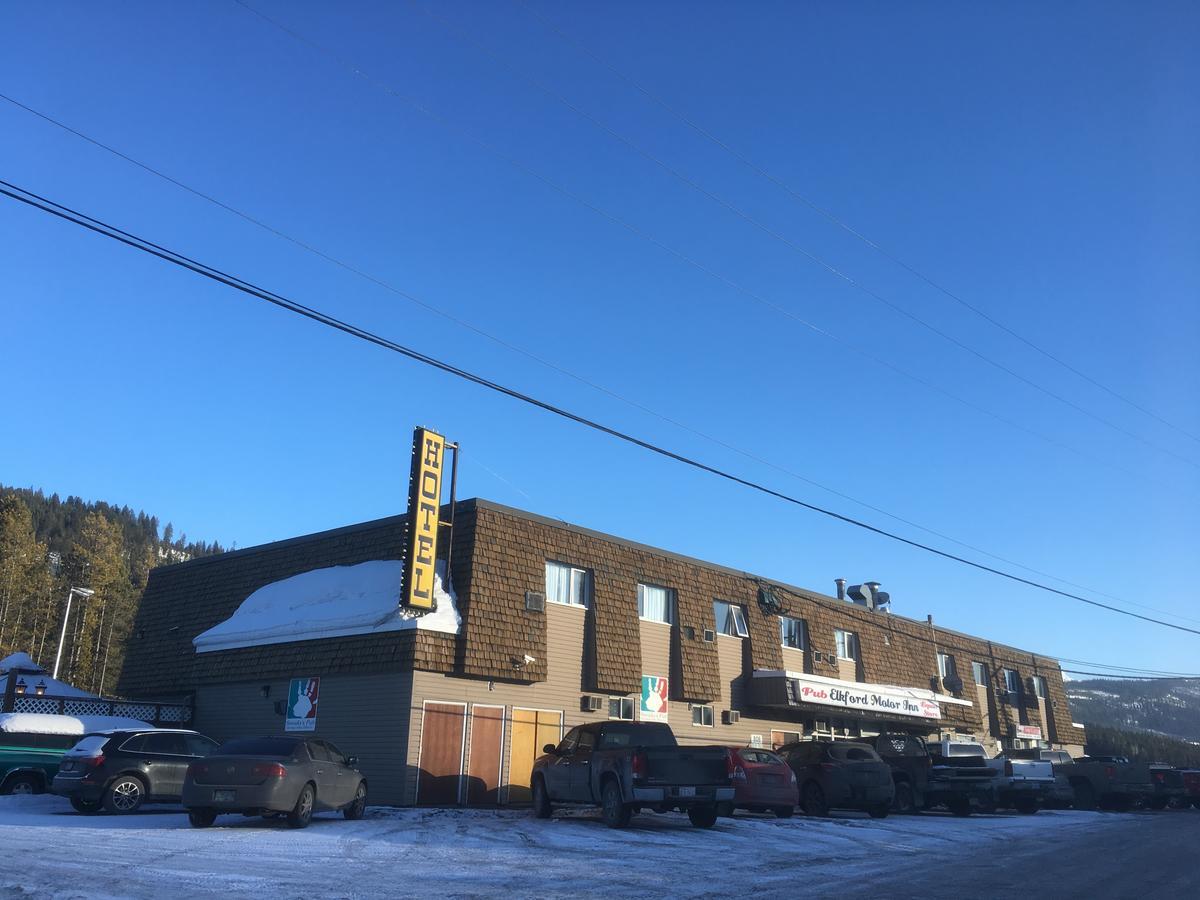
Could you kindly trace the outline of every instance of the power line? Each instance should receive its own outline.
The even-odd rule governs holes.
[[[153,256],[288,311],[457,377],[668,459],[769,496],[934,555],[1043,591],[1164,627],[1200,636],[1200,630],[1150,617],[1055,588],[919,542],[851,517],[811,503],[674,451],[530,395],[393,341],[222,271],[8,182],[0,179],[0,193],[24,204]]]
[[[696,122],[660,96],[647,88],[592,50],[585,44],[532,8],[526,0],[512,0],[548,30],[574,46],[695,132],[771,183],[780,188],[792,198],[825,218],[885,258],[976,315],[1076,376],[1153,419],[1196,442],[1200,442],[1200,437],[1101,382],[1004,323],[891,252],[840,217],[796,189]]]
[[[1180,681],[1197,680],[1200,676],[1178,677],[1150,676],[1144,675],[1124,674],[1084,671],[1062,668],[1061,671],[1072,674],[1092,676],[1109,679],[1117,679],[1147,681]]]
[[[580,107],[557,91],[509,64],[485,46],[462,32],[446,20],[418,2],[418,6],[432,19],[450,33],[479,50],[517,78],[555,100],[691,189],[699,193],[791,250],[824,269],[851,287],[863,293],[945,341],[1011,377],[1091,419],[1150,448],[1200,469],[1199,463],[1093,412],[967,343],[865,284],[847,272],[768,225],[725,197],[706,187]],[[245,7],[244,0],[234,0]]]
[[[1135,602],[1060,578],[1054,575],[988,551],[854,497],[697,429],[624,396],[447,312],[441,308],[279,229],[274,226],[129,155],[49,115],[0,92],[1,99],[139,168],[312,254],[395,294],[416,305],[591,388],[710,442],[836,496],[909,526],[1004,563],[1075,588],[1122,603],[1171,616],[1182,621],[1200,622],[1174,612]]]
[[[1118,670],[1131,673],[1140,673],[1144,675],[1184,678],[1200,678],[1200,673],[1184,673],[1133,667],[1128,667],[1061,657],[1057,657],[1058,661],[1072,664]]]

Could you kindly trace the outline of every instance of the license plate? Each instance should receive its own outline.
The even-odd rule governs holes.
[[[231,802],[235,800],[236,792],[232,790],[215,790],[213,793],[213,802]]]
[[[680,787],[678,790],[678,796],[685,797],[694,797],[696,793],[695,787]]]

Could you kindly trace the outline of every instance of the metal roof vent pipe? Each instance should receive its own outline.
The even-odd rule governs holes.
[[[838,600],[846,600],[846,579],[842,578],[835,578],[836,592],[836,596]]]

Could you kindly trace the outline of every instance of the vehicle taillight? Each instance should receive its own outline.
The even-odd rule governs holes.
[[[282,764],[276,763],[261,763],[255,765],[251,771],[252,776],[266,778],[285,778],[287,773],[285,768]]]
[[[1004,769],[1004,774],[1008,777],[1012,777],[1014,773],[1012,762],[1009,760],[1005,760]]]
[[[645,779],[648,768],[648,763],[645,753],[641,751],[636,751],[631,758],[631,774],[634,779]]]
[[[82,760],[82,764],[86,770],[81,780],[87,781],[91,779],[99,768],[105,763],[105,757],[100,755]]]

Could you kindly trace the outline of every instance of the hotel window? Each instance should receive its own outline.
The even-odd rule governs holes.
[[[957,675],[956,661],[954,657],[943,652],[937,652],[937,660],[939,676],[943,679]]]
[[[638,609],[639,617],[646,620],[670,624],[674,624],[675,618],[675,596],[674,591],[668,588],[638,583]]]
[[[1032,676],[1032,682],[1035,695],[1039,698],[1046,699],[1047,695],[1045,678],[1041,676]]]
[[[1015,670],[1009,669],[1003,669],[1003,675],[1006,692],[1012,694],[1018,694],[1020,690],[1020,682],[1018,674]]]
[[[982,662],[974,661],[972,664],[972,672],[974,680],[978,686],[986,686],[988,682],[987,666]]]
[[[851,632],[840,630],[835,630],[835,635],[837,658],[846,660],[857,661],[859,656],[858,635]]]
[[[780,621],[781,643],[783,647],[801,650],[807,649],[807,639],[806,624],[803,619],[781,616]]]
[[[714,727],[714,710],[712,706],[692,706],[692,722],[693,726]]]
[[[609,719],[626,720],[632,721],[634,717],[634,706],[632,698],[624,697],[613,697],[609,699]]]
[[[714,600],[713,605],[717,634],[740,637],[748,637],[748,631],[743,610],[741,606],[726,601]]]
[[[565,605],[588,607],[590,598],[590,582],[589,573],[585,570],[560,563],[547,561],[545,568],[546,596],[548,601]]]

